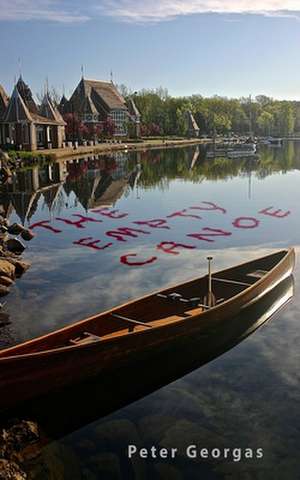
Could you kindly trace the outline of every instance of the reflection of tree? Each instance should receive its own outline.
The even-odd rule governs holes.
[[[232,159],[227,158],[205,159],[205,147],[201,146],[198,160],[190,169],[195,152],[195,148],[174,149],[155,151],[144,151],[140,156],[142,163],[142,172],[139,181],[139,186],[145,189],[156,187],[162,190],[168,189],[170,181],[180,178],[182,180],[198,183],[205,179],[210,180],[224,180],[239,176],[247,175],[251,172],[256,173],[257,177],[263,178],[274,173],[280,172],[284,173],[294,168],[300,169],[300,143],[288,142],[281,148],[273,148],[266,146],[259,147],[259,157],[252,160],[248,158]],[[132,156],[128,162],[128,168],[133,168],[136,161],[135,156]]]
[[[156,188],[161,191],[168,190],[171,182],[177,179],[188,182],[199,183],[205,180],[224,180],[239,176],[255,176],[262,179],[275,173],[285,173],[293,169],[300,169],[300,142],[287,142],[280,148],[265,146],[259,147],[259,155],[257,159],[233,159],[225,158],[207,159],[205,155],[207,146],[149,150],[127,153],[119,153],[103,156],[93,156],[74,160],[66,163],[68,175],[64,183],[63,191],[59,188],[61,176],[57,164],[53,164],[50,172],[49,167],[42,166],[17,172],[13,178],[12,183],[0,186],[0,211],[7,212],[13,205],[23,222],[32,215],[37,207],[38,193],[43,192],[44,198],[50,210],[62,209],[67,197],[74,195],[84,208],[88,209],[95,206],[114,204],[122,195],[128,196],[131,190],[137,191],[137,199],[140,193],[140,188],[146,190]]]

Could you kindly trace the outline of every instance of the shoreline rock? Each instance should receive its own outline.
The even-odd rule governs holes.
[[[5,216],[0,214],[0,297],[8,294],[11,286],[15,285],[15,279],[20,277],[30,266],[30,263],[22,260],[21,255],[24,251],[26,247],[20,239],[14,236],[19,236],[26,241],[30,241],[35,235],[31,230],[18,223],[14,223],[10,225],[8,220]],[[0,302],[0,309],[2,306]]]

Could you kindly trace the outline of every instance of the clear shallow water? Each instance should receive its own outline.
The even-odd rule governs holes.
[[[10,212],[10,218],[32,226],[43,220],[58,233],[39,226],[34,227],[37,236],[28,246],[26,257],[32,261],[32,267],[16,285],[7,299],[12,323],[2,330],[2,345],[11,344],[51,330],[165,285],[183,280],[205,272],[207,253],[214,255],[214,268],[218,269],[265,254],[273,249],[294,245],[299,252],[300,144],[288,143],[282,149],[262,148],[259,162],[231,160],[206,161],[204,151],[191,148],[83,159],[20,173],[14,181],[2,194],[2,202]],[[236,347],[212,362],[150,395],[104,418],[99,410],[99,420],[43,449],[44,478],[185,478],[298,479],[300,474],[298,447],[300,437],[299,424],[299,301],[297,290],[299,270],[295,269],[296,292],[293,301],[268,324]],[[135,460],[131,462],[126,458],[127,443],[184,448],[186,444],[195,443],[204,448],[243,447],[264,448],[264,459],[207,461],[187,459],[181,454],[174,460]],[[103,250],[80,245],[78,241],[88,238],[97,248],[113,243]],[[120,234],[120,228],[134,228],[142,231],[129,231],[137,237]],[[82,220],[81,229],[66,222]],[[151,261],[147,264],[135,266],[126,263]],[[150,220],[161,220],[151,224],[136,224]],[[219,235],[199,238],[202,233]],[[277,216],[269,215],[280,209]]]

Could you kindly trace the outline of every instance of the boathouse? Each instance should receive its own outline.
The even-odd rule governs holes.
[[[37,105],[34,100],[30,89],[21,76],[14,88],[11,98],[9,99],[1,86],[0,91],[0,144],[3,146],[9,146],[18,149],[31,150],[35,150],[43,148],[62,148],[65,137],[65,123],[60,113],[52,103],[47,93],[44,98],[41,106]]]
[[[130,123],[133,127],[134,132],[133,136],[140,136],[140,114],[134,103],[133,99],[130,100],[129,106],[112,81],[111,82],[92,80],[82,78],[68,102],[63,96],[59,107],[61,114],[71,113],[76,114],[83,124],[89,126],[102,124],[109,119],[113,120],[114,130],[114,136],[118,137],[127,136]]]

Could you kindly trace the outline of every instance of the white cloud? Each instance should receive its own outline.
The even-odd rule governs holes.
[[[148,0],[85,0],[84,3],[78,0],[0,0],[0,21],[18,21],[41,20],[63,23],[72,23],[88,21],[101,15],[110,16],[118,20],[135,23],[152,23],[169,20],[182,16],[207,13],[240,14],[246,13],[259,14],[267,16],[277,16],[299,18],[300,12],[299,0],[180,0],[160,0],[156,2]]]
[[[145,0],[141,2],[136,0],[104,0],[98,8],[103,14],[123,20],[133,22],[157,22],[165,20],[170,20],[180,16],[214,12],[228,14],[233,13],[240,14],[247,13],[293,17],[297,18],[297,14],[300,10],[299,0],[201,0],[160,0],[158,3],[151,0]]]
[[[58,2],[54,0],[0,0],[0,21],[15,21],[44,20],[62,23],[68,23],[81,22],[89,20],[89,16],[81,13],[75,9],[68,8],[66,2]]]

